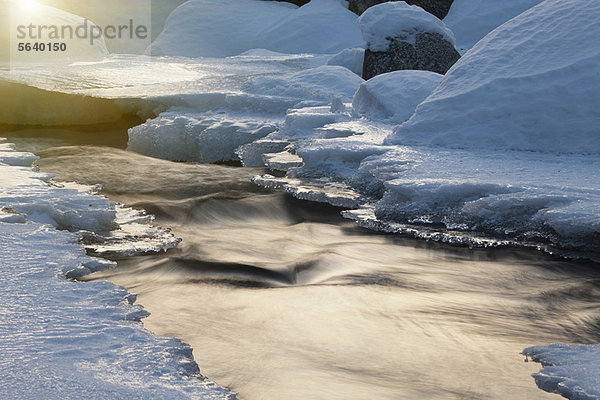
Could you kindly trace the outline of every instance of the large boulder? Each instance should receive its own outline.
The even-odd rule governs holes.
[[[442,20],[447,15],[454,0],[404,0],[411,5],[417,5]],[[369,8],[375,5],[391,1],[392,0],[349,0],[349,9],[359,15],[365,12]]]
[[[363,72],[363,79],[369,79],[380,74],[400,70],[425,70],[445,74],[461,56],[454,46],[455,40],[452,33],[441,20],[418,7],[409,5],[404,2],[387,2],[370,8],[359,19],[359,25],[367,46],[364,57]]]

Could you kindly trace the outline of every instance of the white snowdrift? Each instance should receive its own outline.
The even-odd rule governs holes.
[[[581,0],[548,0],[516,17],[488,35],[456,63],[446,75],[436,90],[419,106],[411,119],[398,127],[387,141],[388,144],[437,146],[478,150],[485,149],[504,149],[559,153],[600,154],[600,136],[597,131],[600,118],[600,74],[600,47],[598,40],[600,33],[600,3]]]
[[[581,400],[594,400],[600,398],[600,345],[579,345],[551,344],[547,346],[537,346],[524,349],[523,354],[542,364],[544,368],[533,376],[537,384],[540,388],[549,392],[558,393],[567,398]]]
[[[413,43],[417,34],[427,32],[440,34],[450,43],[455,44],[455,39],[451,30],[440,20],[420,7],[415,5],[409,5],[402,1],[395,1],[379,4],[371,7],[364,12],[358,20],[361,32],[368,48],[372,51],[386,51],[389,46],[391,38],[398,38]]]
[[[542,2],[544,0],[506,0],[500,1],[478,0],[454,0],[448,14],[443,21],[452,31],[456,39],[457,48],[462,51],[468,50],[491,31],[509,20],[530,8]]]
[[[0,144],[0,290],[4,300],[0,305],[0,375],[0,398],[82,399],[95,398],[128,399],[132,398],[215,399],[233,399],[235,395],[201,378],[190,347],[176,339],[155,337],[137,321],[149,314],[139,306],[134,306],[135,296],[107,282],[77,284],[66,279],[114,266],[112,262],[86,256],[84,248],[77,244],[82,232],[57,231],[54,227],[100,230],[113,228],[117,214],[113,205],[105,199],[78,188],[64,188],[48,184],[50,176],[34,172],[26,165],[35,158],[30,153],[16,153],[9,144]]]
[[[397,71],[376,76],[361,85],[353,98],[353,106],[354,112],[361,116],[376,120],[385,120],[390,123],[402,123],[410,118],[418,104],[422,102],[435,88],[443,76],[434,72],[405,70],[406,71]]]
[[[365,49],[361,48],[352,48],[350,49],[345,49],[331,57],[327,62],[327,65],[331,65],[342,66],[348,69],[359,76],[362,76]]]
[[[342,0],[314,0],[300,8],[288,3],[282,2],[251,0],[190,0],[174,10],[168,19],[164,30],[146,52],[153,55],[166,55],[192,57],[221,57],[237,55],[251,49],[257,48],[286,53],[311,53],[330,54],[338,52],[346,48],[359,47],[363,45],[360,33],[356,24],[356,15],[349,11]]]

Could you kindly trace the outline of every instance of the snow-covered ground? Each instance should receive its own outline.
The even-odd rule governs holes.
[[[0,98],[0,122],[39,125],[81,124],[117,121],[131,111],[149,120],[129,131],[129,150],[171,160],[210,162],[240,159],[245,166],[267,166],[287,173],[255,177],[256,184],[285,191],[300,198],[346,207],[345,216],[368,228],[475,246],[503,245],[535,246],[567,255],[600,256],[600,131],[600,45],[600,3],[587,0],[565,0],[490,2],[456,0],[444,22],[421,20],[423,30],[434,29],[455,40],[464,55],[444,77],[425,71],[402,71],[378,76],[366,82],[359,75],[364,43],[380,43],[381,25],[365,16],[361,23],[365,41],[361,38],[357,19],[337,0],[315,0],[301,8],[278,2],[192,0],[176,9],[149,51],[174,57],[149,58],[113,55],[99,62],[81,62],[68,65],[16,66],[10,71],[0,70],[1,87],[8,96]],[[548,382],[561,382],[561,393],[593,392],[597,381],[580,377],[581,364],[567,361],[597,351],[597,347],[554,347],[526,350],[533,356],[560,365],[536,377],[542,388],[555,390]],[[67,228],[78,217],[46,212],[39,222]],[[8,220],[31,219],[31,210],[26,207],[1,217]],[[15,106],[15,99],[42,103],[33,113]],[[409,6],[388,5],[401,15],[404,8],[411,27],[420,22],[411,19]],[[104,223],[115,223],[115,214],[92,214]],[[565,360],[548,356],[557,348],[569,356]],[[20,160],[17,154],[9,153],[5,157]],[[187,58],[212,55],[224,58]]]
[[[0,147],[0,282],[3,300],[0,306],[0,398],[84,399],[95,398],[177,398],[222,399],[234,398],[233,394],[204,379],[200,374],[189,346],[176,339],[155,337],[138,322],[148,314],[139,306],[133,304],[136,297],[108,282],[78,283],[67,279],[114,266],[109,260],[87,257],[85,250],[78,242],[83,237],[110,237],[110,232],[133,223],[135,233],[142,232],[140,226],[149,224],[139,214],[136,220],[120,221],[119,214],[127,213],[104,198],[90,193],[91,189],[79,186],[63,187],[49,183],[50,175],[34,172],[29,165],[36,159],[32,154],[15,152],[10,144],[2,143]],[[177,243],[168,233],[159,232],[157,237],[139,237],[132,241],[109,242],[109,253],[130,254],[172,247]],[[94,248],[98,253],[107,254],[106,248]],[[156,234],[160,230],[145,227]]]

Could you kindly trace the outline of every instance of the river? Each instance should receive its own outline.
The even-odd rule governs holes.
[[[2,133],[20,149],[34,151],[41,157],[37,164],[41,170],[58,174],[55,179],[102,185],[102,193],[113,200],[154,213],[158,225],[172,228],[175,235],[183,239],[179,247],[166,253],[119,260],[118,268],[88,276],[87,280],[107,279],[128,289],[152,315],[143,322],[148,329],[159,335],[179,337],[191,345],[203,375],[239,393],[239,399],[542,399],[561,398],[538,389],[530,375],[540,369],[539,363],[526,362],[520,351],[527,346],[557,342],[598,343],[598,302],[600,298],[600,273],[596,264],[565,260],[533,250],[504,248],[476,249],[449,246],[363,230],[339,216],[339,209],[294,199],[285,194],[267,191],[252,184],[250,178],[265,171],[230,165],[201,165],[160,160],[124,151],[126,138],[123,127],[136,122],[123,121],[120,126],[102,127],[86,135],[63,129],[33,129]]]

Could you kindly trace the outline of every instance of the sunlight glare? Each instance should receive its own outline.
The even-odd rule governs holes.
[[[40,4],[35,0],[19,0],[18,3],[20,10],[26,12],[30,14],[35,13],[40,10]]]

